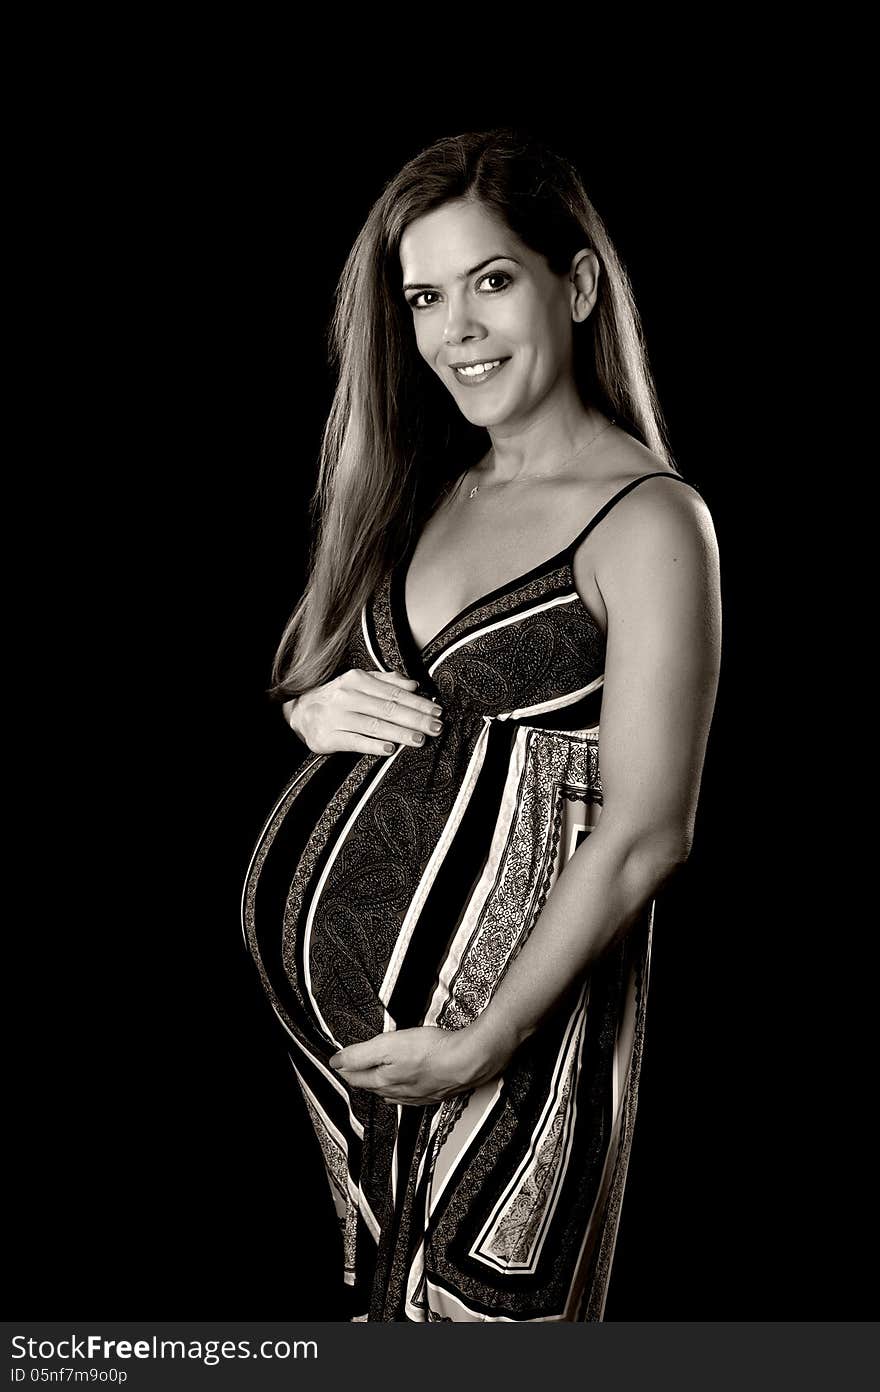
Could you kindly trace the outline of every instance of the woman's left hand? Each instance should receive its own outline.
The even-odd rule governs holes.
[[[468,1090],[496,1076],[507,1064],[511,1051],[501,1042],[488,1044],[465,1029],[448,1031],[435,1026],[424,1026],[382,1033],[366,1041],[348,1046],[331,1057],[329,1064],[352,1086],[374,1092],[392,1104],[425,1105],[442,1101],[460,1092]]]

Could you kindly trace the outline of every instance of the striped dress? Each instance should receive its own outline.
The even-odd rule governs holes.
[[[681,477],[662,470],[630,481],[606,503],[566,549],[469,605],[419,650],[407,623],[403,589],[415,541],[379,585],[349,646],[344,667],[404,672],[444,708],[444,732],[388,756],[347,752],[308,755],[288,783],[261,831],[247,871],[242,896],[242,929],[268,999],[285,1030],[290,1060],[323,1155],[340,1231],[344,1274],[359,1320],[387,1322],[472,1321],[597,1321],[603,1318],[636,1110],[655,904],[650,900],[631,929],[578,978],[495,1079],[429,1106],[397,1105],[348,1084],[326,1062],[337,1050],[385,1031],[421,1025],[460,1029],[479,1015],[539,917],[566,862],[598,823],[603,805],[598,743],[606,641],[575,589],[572,564],[576,548],[616,503],[647,477]]]

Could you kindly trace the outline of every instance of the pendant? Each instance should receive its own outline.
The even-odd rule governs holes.
[[[475,497],[479,489],[479,485],[475,485],[470,492],[468,496],[470,500]]]

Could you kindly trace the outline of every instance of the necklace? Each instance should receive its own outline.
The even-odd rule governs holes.
[[[523,481],[527,482],[534,478],[551,477],[573,462],[588,449],[599,437],[606,430],[615,424],[616,420],[612,418],[583,446],[572,456],[561,465],[559,469],[550,474],[544,473],[539,473],[526,476]],[[477,482],[468,494],[468,500],[473,499],[479,491],[480,486]],[[497,489],[519,481],[519,477],[494,485]]]

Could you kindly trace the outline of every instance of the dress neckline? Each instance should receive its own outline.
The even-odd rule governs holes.
[[[392,569],[392,586],[396,601],[394,607],[400,618],[400,626],[411,654],[417,658],[420,666],[425,654],[455,625],[472,612],[539,577],[543,573],[557,569],[567,562],[573,587],[574,579],[571,561],[573,553],[590,532],[620,498],[640,483],[649,478],[661,476],[676,478],[686,483],[682,476],[670,470],[661,470],[639,476],[631,480],[608,499],[590,519],[571,542],[527,571],[506,581],[468,603],[456,613],[421,647],[415,639],[408,616],[405,593],[409,567],[419,539],[415,534],[410,540],[405,551]],[[585,612],[601,635],[602,631],[584,604]]]

